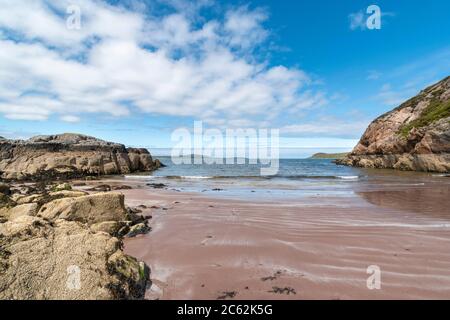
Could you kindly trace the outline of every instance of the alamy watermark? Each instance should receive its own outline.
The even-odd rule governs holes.
[[[371,15],[366,19],[366,25],[369,30],[374,30],[374,29],[378,30],[381,29],[381,10],[379,6],[377,5],[371,5],[367,8],[366,13]]]
[[[72,290],[80,290],[81,288],[81,271],[78,265],[71,265],[67,267],[67,276],[66,285],[67,289]]]
[[[81,8],[77,5],[69,5],[66,10],[66,13],[68,16],[66,20],[66,25],[67,29],[72,30],[80,30],[81,28]]]
[[[371,265],[366,269],[367,274],[371,274],[370,275],[367,279],[366,283],[367,287],[370,291],[375,289],[380,290],[381,288],[381,270],[379,266],[375,265]]]
[[[226,129],[223,131],[217,128],[213,128],[203,129],[203,121],[194,121],[193,133],[187,128],[179,128],[173,131],[170,139],[177,144],[171,150],[171,157],[174,164],[238,164],[260,164],[260,174],[263,176],[269,176],[278,174],[279,164],[279,129],[256,129],[252,128],[242,129]]]

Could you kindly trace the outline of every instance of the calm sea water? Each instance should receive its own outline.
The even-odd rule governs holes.
[[[247,159],[245,164],[237,164],[235,160],[233,164],[185,164],[177,165],[173,163],[170,157],[158,157],[166,167],[154,172],[153,177],[161,177],[185,179],[229,179],[233,178],[250,179],[262,179],[267,180],[280,178],[289,179],[317,179],[321,178],[336,179],[357,179],[361,173],[360,169],[335,165],[330,159],[280,159],[279,164],[279,169],[276,175],[270,176],[261,176],[261,167],[268,167],[268,165],[254,164],[249,164]]]
[[[176,165],[172,162],[170,157],[158,157],[166,167],[145,175],[127,175],[125,179],[141,179],[150,184],[164,184],[166,189],[191,192],[202,192],[219,196],[227,196],[247,199],[252,197],[265,198],[279,197],[324,196],[352,196],[360,191],[383,190],[392,190],[403,187],[414,188],[421,188],[427,186],[446,184],[450,183],[450,179],[435,174],[411,172],[401,172],[394,170],[366,169],[335,165],[330,159],[281,159],[279,163],[279,169],[277,174],[272,176],[260,176],[261,165],[257,164],[187,164]]]
[[[261,164],[236,164],[185,164],[177,165],[172,162],[170,157],[157,157],[167,166],[154,172],[150,175],[131,175],[126,177],[130,179],[144,179],[149,183],[163,183],[167,188],[182,191],[189,191],[211,193],[216,195],[246,197],[256,196],[260,197],[262,193],[271,196],[298,196],[299,192],[308,194],[318,192],[322,194],[328,190],[333,193],[345,195],[352,192],[349,184],[365,178],[365,174],[361,169],[335,165],[330,159],[280,159],[278,174],[271,176],[261,176]]]

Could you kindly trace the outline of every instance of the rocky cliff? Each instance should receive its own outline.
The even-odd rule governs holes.
[[[158,160],[153,160],[147,149],[127,148],[121,144],[114,143],[79,134],[59,134],[61,135],[38,136],[25,140],[8,140],[0,137],[0,178],[8,180],[35,180],[65,178],[76,178],[91,175],[123,174],[140,171],[149,171],[154,170],[161,166]]]
[[[357,145],[347,157],[335,163],[354,166],[376,168],[390,168],[404,170],[435,172],[450,172],[450,76],[441,81],[427,88],[395,109],[377,118],[370,124]]]

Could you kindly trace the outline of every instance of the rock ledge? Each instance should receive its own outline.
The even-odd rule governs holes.
[[[25,140],[14,140],[0,139],[0,178],[7,180],[48,180],[74,178],[79,178],[92,175],[124,174],[141,171],[151,171],[160,167],[161,163],[157,160],[153,160],[148,150],[140,148],[127,148],[121,144],[104,141],[93,137],[77,134],[66,133],[57,135],[38,136]]]

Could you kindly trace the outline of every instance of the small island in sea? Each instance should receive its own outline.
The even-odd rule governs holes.
[[[320,152],[322,153],[316,153],[314,154],[309,158],[314,159],[341,159],[345,158],[348,154],[348,152],[340,153],[324,153]]]

